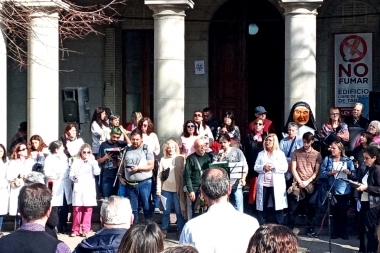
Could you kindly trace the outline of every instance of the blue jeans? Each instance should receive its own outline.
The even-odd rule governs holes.
[[[153,204],[154,208],[158,208],[159,210],[160,206],[160,200],[159,196],[156,195],[157,189],[157,182],[155,181],[152,182],[152,187],[151,192]]]
[[[151,203],[150,198],[151,193],[152,181],[151,179],[145,181],[133,186],[128,184],[126,186],[126,196],[129,198],[134,216],[134,224],[138,223],[138,212],[139,202],[140,202],[144,212],[145,219],[152,219],[153,215],[150,204]]]
[[[119,186],[117,195],[121,197],[129,197],[127,196],[126,187],[128,186],[121,184],[123,183],[119,183]]]
[[[233,205],[236,210],[240,212],[244,212],[243,195],[242,188],[233,188],[231,192],[229,202]]]
[[[0,232],[2,230],[3,220],[3,216],[0,216]]]
[[[113,186],[115,179],[116,178],[108,177],[104,177],[102,180],[102,185],[101,185],[103,197],[109,197],[115,193],[115,188]],[[115,186],[116,188],[116,185]]]
[[[181,213],[181,211],[180,204],[178,196],[176,192],[171,192],[162,190],[161,194],[162,194],[163,197],[167,198],[166,202],[166,206],[162,217],[162,229],[164,230],[168,230],[170,218],[172,203],[174,204],[177,220],[177,229],[178,231],[182,231],[183,227],[184,227],[185,221]]]

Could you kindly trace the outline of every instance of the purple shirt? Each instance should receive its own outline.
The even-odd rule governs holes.
[[[45,227],[39,224],[35,223],[30,223],[26,222],[21,225],[21,229],[27,230],[30,231],[45,231]],[[59,242],[58,244],[55,252],[58,253],[71,253],[71,251],[69,247],[63,242]]]

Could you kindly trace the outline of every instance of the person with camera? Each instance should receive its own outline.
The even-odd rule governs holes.
[[[118,187],[114,186],[114,182],[118,171],[119,165],[119,157],[122,153],[121,150],[127,146],[127,143],[119,140],[122,135],[122,130],[116,126],[111,128],[110,138],[106,141],[101,144],[99,148],[99,151],[97,159],[98,163],[101,168],[102,175],[101,184],[102,193],[104,198],[108,198],[112,195],[116,195]]]
[[[170,219],[171,208],[172,204],[174,204],[177,220],[177,231],[180,236],[181,232],[185,223],[184,215],[186,217],[186,201],[183,192],[183,181],[184,161],[184,157],[179,155],[179,148],[177,143],[173,140],[169,140],[164,143],[163,148],[164,157],[161,158],[160,163],[157,179],[157,191],[156,195],[166,198],[166,204],[164,207],[164,211],[162,219],[162,232],[164,235],[166,237]]]

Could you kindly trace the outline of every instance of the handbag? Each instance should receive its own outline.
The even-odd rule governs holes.
[[[163,170],[161,173],[160,177],[162,182],[166,181],[168,179],[170,171],[170,168],[166,168],[168,169]]]

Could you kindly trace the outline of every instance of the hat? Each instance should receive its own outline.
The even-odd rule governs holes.
[[[259,114],[263,114],[267,113],[267,112],[263,106],[259,106],[255,108],[255,115],[256,113]]]

